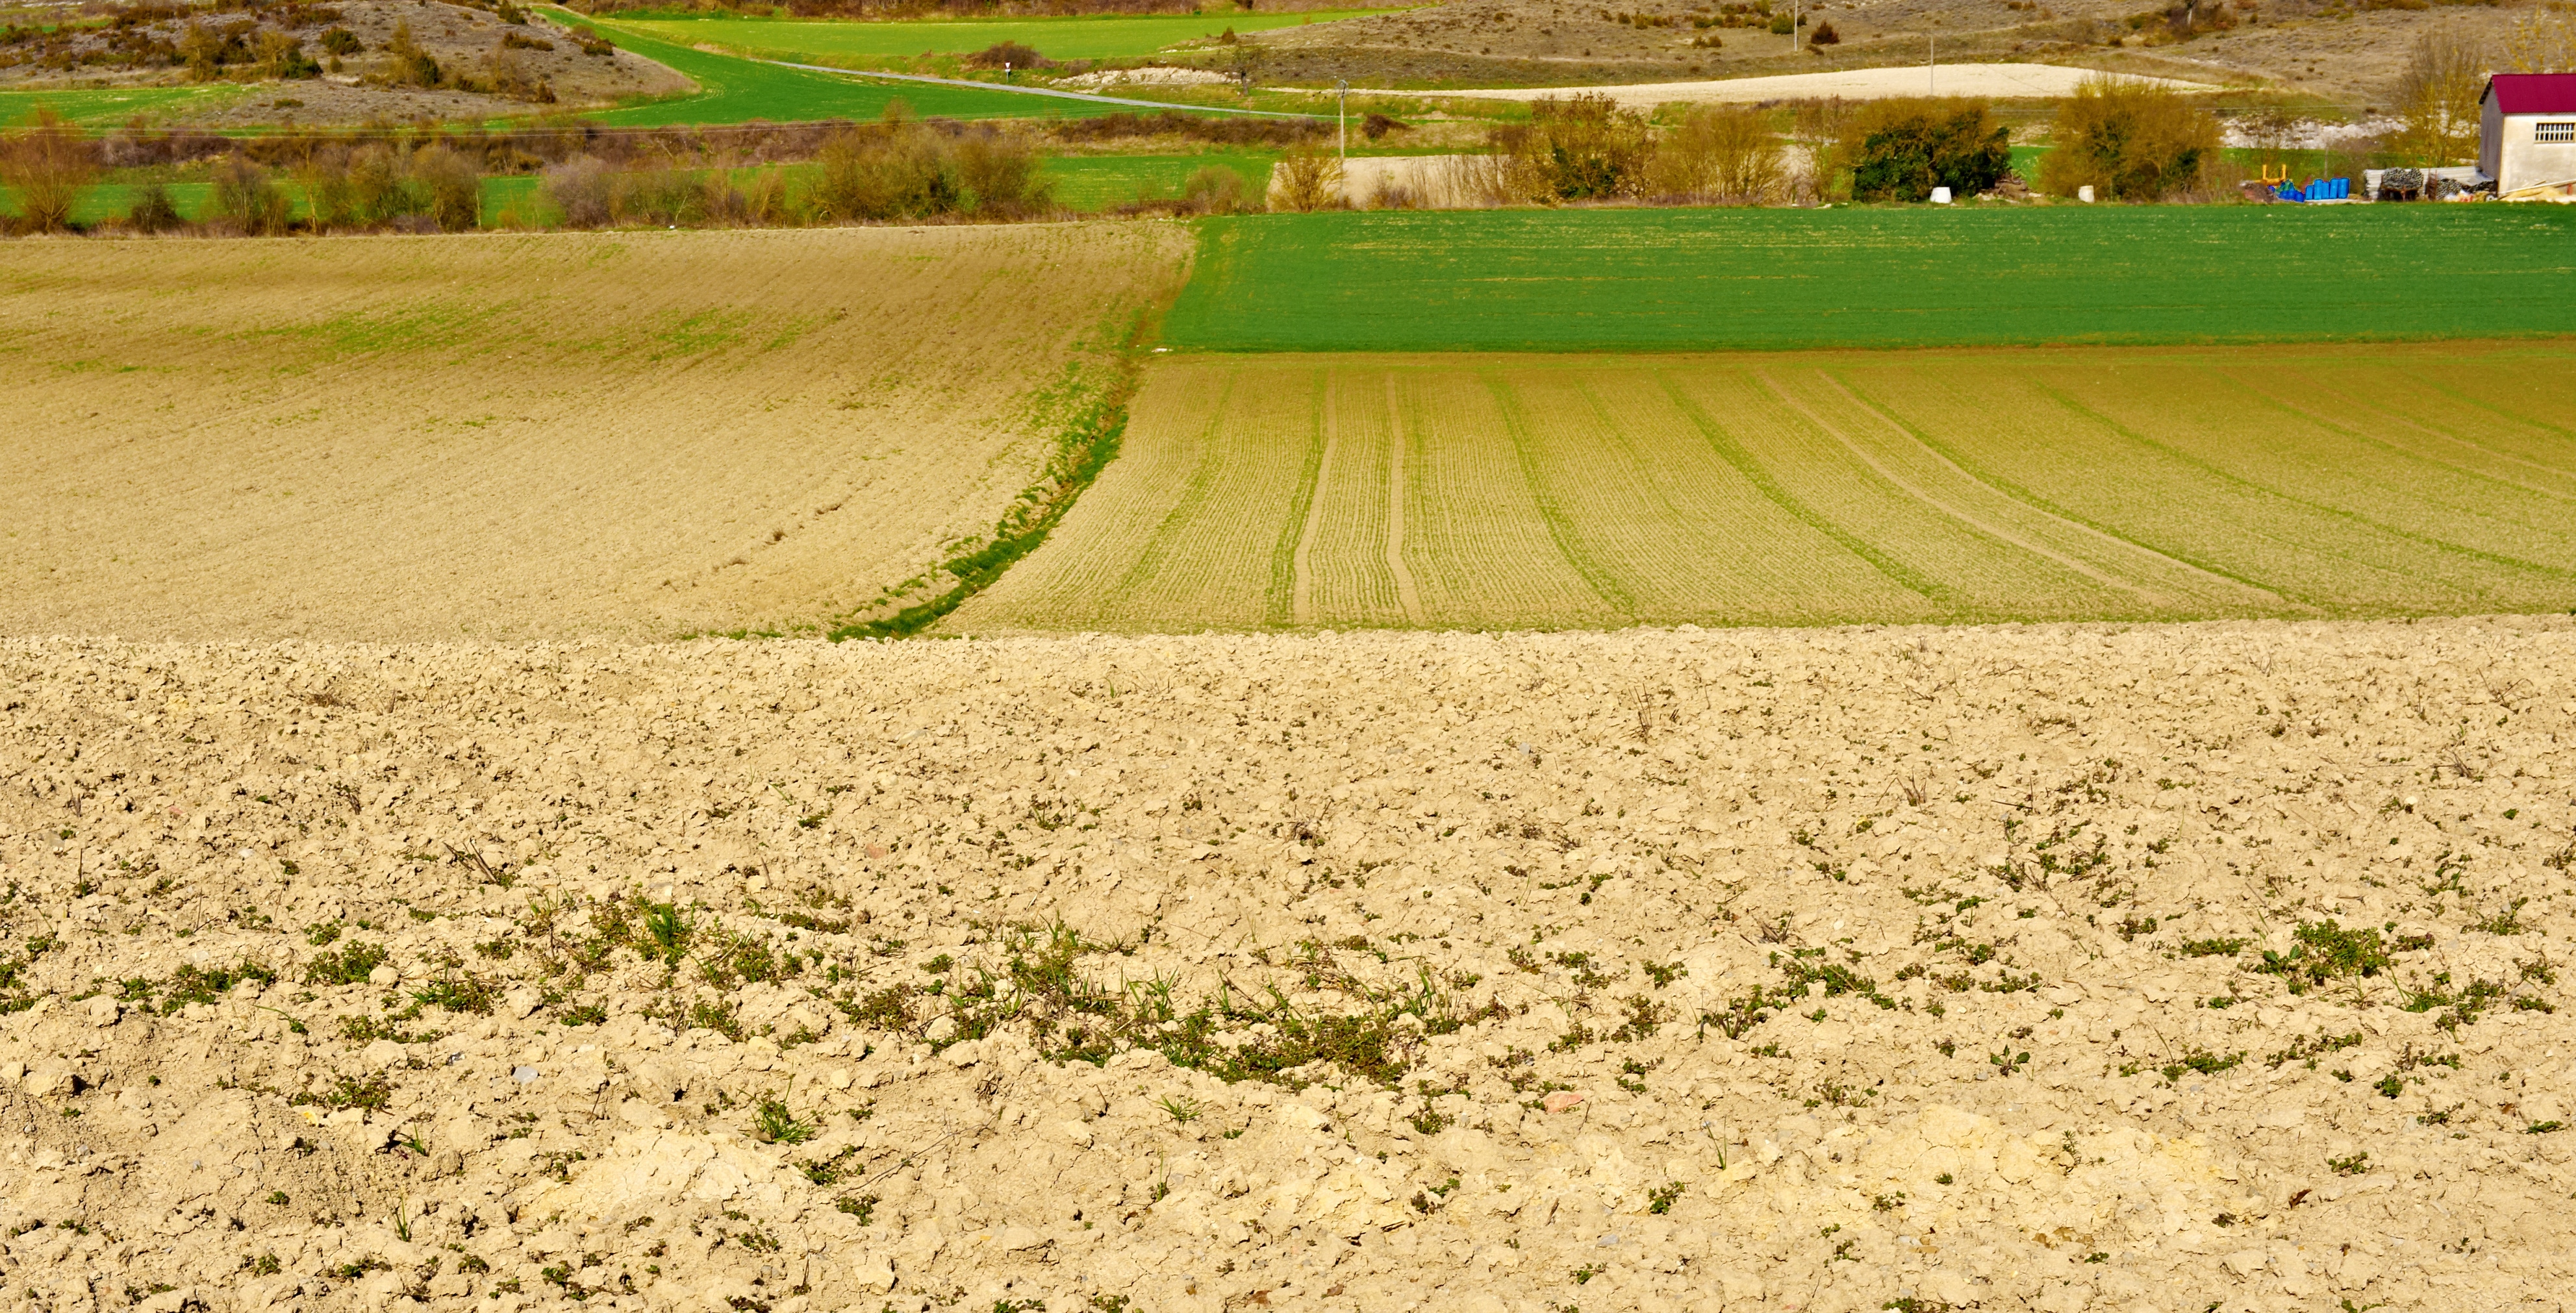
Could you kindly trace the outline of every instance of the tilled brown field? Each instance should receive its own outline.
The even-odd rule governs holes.
[[[2523,618],[2409,623],[1019,640],[901,645],[243,647],[18,639],[0,645],[1,970],[0,1275],[13,1309],[709,1309],[2049,1309],[2557,1308],[2572,1283],[2568,872],[2576,829],[2576,623]]]
[[[1167,226],[1126,224],[319,239],[20,242],[0,253],[0,407],[16,426],[0,460],[0,632],[217,639],[300,637],[389,640],[605,635],[651,639],[866,616],[884,593],[977,543],[1042,473],[1070,419],[1117,382],[1120,344],[1139,311],[1166,298],[1188,255],[1188,234]]]

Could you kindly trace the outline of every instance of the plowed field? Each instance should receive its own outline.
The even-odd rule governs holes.
[[[1465,628],[2383,615],[2561,610],[2576,603],[2576,442],[2550,394],[2576,347],[2481,345],[1655,357],[1478,356],[1189,358],[1156,365],[1137,401],[1122,456],[1045,547],[950,621],[960,631],[1396,626]]]
[[[1187,240],[1166,228],[1125,226],[177,242],[17,243],[0,252],[0,402],[14,423],[0,463],[0,631],[395,639],[590,634],[645,637],[846,617],[978,539],[1039,475],[1069,410],[1110,380],[1119,335],[1180,268]]]

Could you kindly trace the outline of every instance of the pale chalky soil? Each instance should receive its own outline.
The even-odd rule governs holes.
[[[1028,640],[869,645],[230,647],[31,640],[0,644],[5,1117],[0,1117],[0,1301],[13,1310],[454,1308],[719,1309],[1655,1309],[2556,1307],[2575,1283],[2569,847],[2576,830],[2576,630],[2563,618],[2416,623]],[[1006,928],[1058,919],[1103,944],[1069,963]],[[1074,1045],[1107,1064],[1032,1058]]]

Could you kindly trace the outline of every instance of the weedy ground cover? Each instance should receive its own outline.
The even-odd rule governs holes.
[[[974,21],[874,21],[783,20],[736,15],[620,19],[618,28],[644,31],[687,45],[708,44],[763,57],[826,62],[845,59],[874,61],[919,55],[972,53],[1006,42],[1021,44],[1055,60],[1137,57],[1189,40],[1217,37],[1222,31],[1252,32],[1389,11],[1380,9],[1263,13],[1230,9],[1204,14],[1114,15]]]
[[[2557,206],[2383,206],[2334,207],[2121,207],[1988,210],[1598,210],[1332,213],[1208,220],[1193,278],[1166,322],[1165,341],[1177,348],[1235,351],[1636,350],[2372,340],[2576,334],[2576,272],[2568,257],[2576,216]]]
[[[1170,356],[1148,370],[1121,456],[1043,549],[950,621],[959,632],[1394,626],[1489,628],[1675,623],[1796,625],[2564,611],[2576,602],[2576,461],[2548,393],[2576,358],[2562,343],[1915,353],[1853,352],[1693,356]]]

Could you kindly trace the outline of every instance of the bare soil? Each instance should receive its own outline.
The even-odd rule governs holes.
[[[0,631],[114,633],[131,637],[440,639],[586,635],[632,638],[814,624],[871,614],[884,595],[979,542],[1042,471],[1072,412],[1117,379],[1122,335],[1185,265],[1189,235],[1168,225],[1117,224],[519,235],[18,242],[0,250],[0,402],[24,427],[0,457]]]
[[[625,50],[588,55],[560,27],[538,15],[519,25],[504,24],[493,12],[428,0],[344,0],[329,7],[339,15],[328,22],[287,25],[299,12],[274,9],[145,24],[136,30],[178,44],[191,20],[219,29],[247,27],[244,45],[255,45],[260,32],[282,32],[301,40],[308,57],[329,64],[319,37],[328,27],[346,27],[366,48],[337,62],[343,67],[311,78],[257,82],[251,95],[178,116],[173,122],[204,127],[267,125],[319,126],[411,121],[420,118],[474,120],[603,107],[629,97],[686,94],[697,84],[659,63]],[[383,76],[392,63],[385,50],[398,24],[407,24],[415,44],[451,76],[489,85],[499,62],[515,65],[521,82],[549,87],[553,101],[454,88],[434,89],[386,84]],[[91,64],[71,71],[25,63],[0,70],[0,89],[176,84],[187,76],[184,68],[131,68]],[[104,33],[81,44],[106,49]],[[515,36],[525,43],[504,48],[504,36]]]
[[[2576,621],[2511,618],[2406,623],[1023,640],[896,645],[244,646],[15,639],[0,645],[1,1262],[20,1307],[48,1309],[599,1309],[1586,1309],[2463,1309],[2550,1305],[2574,1280],[2561,1219],[2576,1178],[2569,956]]]
[[[2358,116],[2383,105],[2417,35],[2435,29],[2495,39],[2525,10],[2520,4],[2360,10],[2319,0],[2262,0],[2251,12],[2229,9],[2234,26],[2177,40],[2162,19],[2133,28],[2128,19],[2162,11],[2134,0],[1847,0],[1807,10],[1836,29],[1840,43],[1816,48],[1752,27],[1694,27],[1693,19],[1720,18],[1720,6],[1660,0],[1636,4],[1571,6],[1528,0],[1457,0],[1434,8],[1254,34],[1264,79],[1302,84],[1342,77],[1359,86],[1529,87],[1747,77],[1926,62],[2038,61],[2281,91],[2341,107]]]

